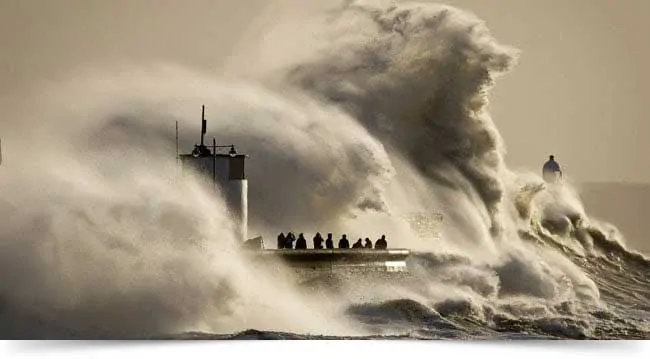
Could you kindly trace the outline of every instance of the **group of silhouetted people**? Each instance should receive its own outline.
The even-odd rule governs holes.
[[[292,232],[288,232],[286,236],[282,233],[279,234],[277,238],[277,249],[307,249],[307,242],[303,233],[300,233],[297,239]],[[331,232],[327,234],[327,239],[323,239],[320,233],[316,233],[313,239],[313,249],[334,249],[334,245]],[[353,249],[361,249],[359,248],[373,249],[373,242],[366,236],[364,243],[361,237],[352,246]],[[346,249],[350,248],[350,244],[347,235],[343,234],[338,243],[338,248],[342,249]],[[387,249],[387,242],[383,234],[375,243],[374,249]]]

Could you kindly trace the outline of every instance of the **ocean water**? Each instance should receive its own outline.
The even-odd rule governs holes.
[[[547,184],[535,173],[515,172],[504,163],[505,145],[489,113],[489,91],[500,76],[516,70],[517,50],[498,44],[480,19],[448,6],[416,3],[389,7],[352,3],[321,18],[304,20],[320,36],[290,50],[272,42],[265,47],[281,65],[255,76],[223,78],[170,64],[78,71],[65,80],[42,85],[2,126],[3,161],[0,172],[0,332],[4,339],[131,338],[223,339],[650,339],[650,261],[629,247],[614,225],[591,219],[568,177],[562,183]],[[209,135],[250,155],[247,166],[249,186],[249,236],[262,235],[271,248],[279,232],[348,234],[349,238],[388,236],[389,246],[412,249],[410,277],[397,281],[373,282],[351,281],[334,291],[305,290],[287,268],[264,269],[254,266],[241,253],[221,195],[204,189],[193,177],[180,179],[175,158],[175,122],[180,123],[180,150],[189,152],[200,134],[200,110],[205,103]],[[413,226],[413,218],[433,219],[437,226]],[[280,30],[272,41],[301,41]],[[36,144],[26,151],[24,143]]]

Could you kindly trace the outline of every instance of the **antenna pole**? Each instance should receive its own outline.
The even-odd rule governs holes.
[[[178,173],[179,163],[179,158],[180,160],[179,153],[179,130],[178,121],[176,121],[176,159],[177,171]]]
[[[201,147],[205,146],[204,145],[204,136],[206,132],[207,124],[205,118],[205,105],[202,105],[202,123],[201,142]]]

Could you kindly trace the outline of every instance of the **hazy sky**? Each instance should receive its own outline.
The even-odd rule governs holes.
[[[579,181],[629,181],[650,183],[650,169],[647,158],[650,130],[645,107],[650,98],[650,40],[650,0],[449,0],[444,2],[469,10],[485,20],[498,41],[521,49],[520,63],[513,72],[500,79],[491,96],[493,117],[505,139],[508,152],[507,161],[510,166],[538,170],[548,154],[554,153],[569,176]],[[279,13],[289,17],[314,10],[316,2],[250,0],[226,1],[204,0],[110,0],[98,1],[76,0],[0,0],[0,105],[8,107],[21,96],[21,90],[80,66],[89,67],[127,61],[166,60],[203,69],[218,69],[235,49],[264,32],[264,21],[278,21]]]

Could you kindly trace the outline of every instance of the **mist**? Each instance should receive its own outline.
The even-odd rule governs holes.
[[[4,124],[0,214],[5,221],[0,229],[2,292],[7,336],[37,336],[128,337],[197,330],[224,333],[250,328],[351,336],[368,332],[345,313],[359,298],[344,292],[336,297],[311,296],[292,284],[284,270],[260,271],[241,256],[221,197],[204,189],[193,177],[179,179],[175,161],[175,122],[180,123],[181,148],[188,152],[199,137],[201,105],[206,105],[208,136],[250,155],[247,166],[249,181],[249,238],[261,234],[271,247],[278,232],[347,233],[350,238],[388,236],[390,246],[412,248],[422,254],[415,270],[418,280],[399,286],[370,288],[364,295],[371,305],[394,298],[410,298],[445,313],[469,309],[483,319],[495,312],[508,316],[558,316],[568,305],[575,316],[602,305],[598,288],[580,267],[553,248],[561,245],[582,256],[601,255],[597,250],[620,242],[605,237],[598,243],[586,229],[578,241],[572,231],[582,226],[575,218],[588,219],[570,186],[547,186],[535,175],[510,171],[504,162],[505,146],[488,110],[488,94],[495,80],[516,65],[517,50],[498,44],[481,21],[469,14],[447,6],[414,4],[384,7],[352,2],[334,12],[286,25],[293,29],[313,20],[309,28],[325,31],[304,54],[272,43],[291,33],[282,30],[261,47],[276,59],[272,66],[259,65],[259,73],[223,78],[173,64],[97,68],[74,72],[68,79],[43,85],[12,116],[11,126]],[[446,220],[439,241],[423,241],[407,222],[409,214],[441,212]],[[11,322],[25,322],[26,329],[13,327]],[[432,273],[431,264],[439,264],[443,269]]]

